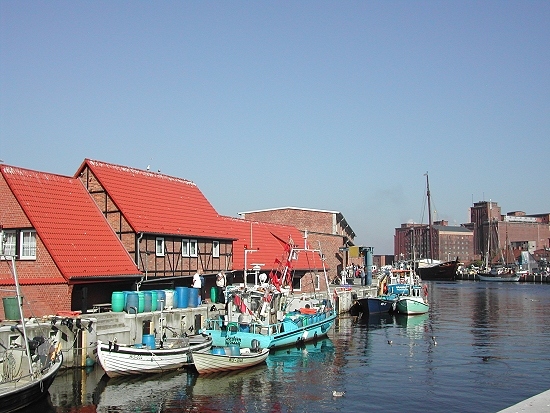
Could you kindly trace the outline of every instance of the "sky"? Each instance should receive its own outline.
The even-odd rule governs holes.
[[[392,254],[395,229],[408,222],[427,223],[426,177],[428,173],[434,219],[458,225],[469,221],[469,209],[474,202],[493,200],[506,212],[521,211],[531,214],[550,212],[548,181],[550,174],[550,1],[321,1],[52,1],[0,1],[0,158],[5,164],[72,177],[85,158],[163,173],[194,181],[219,214],[237,217],[239,212],[288,206],[341,212],[356,234],[355,245],[372,246],[375,254]]]

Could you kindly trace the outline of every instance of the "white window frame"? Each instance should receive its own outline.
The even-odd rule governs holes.
[[[155,250],[156,256],[161,257],[163,257],[165,254],[165,241],[163,237],[156,237]]]
[[[182,246],[181,250],[182,252],[182,256],[186,257],[190,256],[190,243],[189,239],[182,239]]]
[[[2,259],[16,255],[17,241],[17,236],[16,231],[4,230],[1,235],[2,237],[1,242],[2,242],[0,254]]]
[[[20,233],[20,253],[19,258],[22,260],[36,260],[36,230],[22,230]]]
[[[197,257],[198,255],[198,244],[197,240],[189,240],[189,256],[193,257]]]
[[[220,256],[220,242],[215,240],[214,240],[212,244],[212,256],[215,258],[219,258]]]

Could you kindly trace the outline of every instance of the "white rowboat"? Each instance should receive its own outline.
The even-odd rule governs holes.
[[[215,373],[219,372],[239,370],[254,366],[264,362],[269,354],[269,349],[261,349],[256,352],[252,351],[245,351],[249,349],[243,349],[240,355],[213,354],[212,352],[193,352],[192,354],[194,365],[199,374]]]
[[[212,345],[212,340],[210,336],[200,335],[187,337],[179,346],[159,348],[152,348],[137,346],[120,345],[112,342],[106,343],[98,341],[97,350],[99,361],[106,374],[110,377],[114,377],[127,375],[150,374],[161,373],[192,365],[191,351],[209,350]]]

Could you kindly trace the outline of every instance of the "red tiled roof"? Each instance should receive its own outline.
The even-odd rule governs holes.
[[[252,263],[261,264],[265,264],[262,268],[262,272],[268,272],[272,269],[278,268],[274,259],[281,259],[284,251],[283,244],[276,237],[286,242],[291,239],[298,248],[304,248],[304,241],[302,233],[295,227],[291,226],[246,220],[242,219],[227,217],[224,218],[232,233],[239,239],[233,243],[233,268],[241,271],[244,267],[244,250],[246,245],[247,249],[259,251],[247,253],[247,266],[250,271]],[[294,269],[299,270],[312,270],[315,268],[319,270],[322,268],[322,263],[318,254],[308,253],[299,253],[298,260],[294,262]],[[310,246],[311,250],[318,246]]]
[[[140,272],[82,184],[79,179],[24,169],[1,164],[0,169],[8,185],[62,274],[67,279],[82,277],[121,276],[138,275]]]
[[[133,228],[138,233],[142,232],[174,235],[229,239],[233,238],[220,216],[198,188],[194,182],[157,173],[86,159],[74,177],[79,176],[85,166],[88,166]]]

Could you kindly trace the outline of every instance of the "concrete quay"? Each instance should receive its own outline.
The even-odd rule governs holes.
[[[496,413],[510,413],[533,412],[550,412],[550,390],[546,391],[532,397],[500,411]]]

